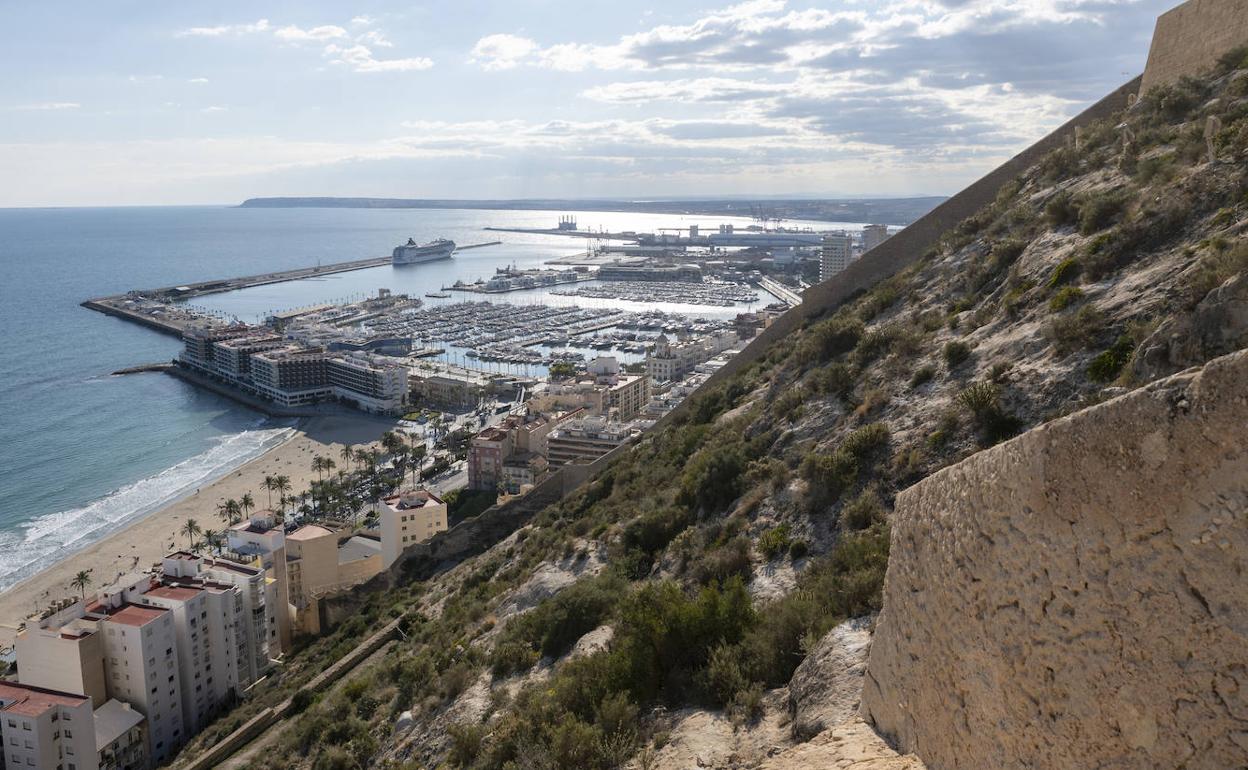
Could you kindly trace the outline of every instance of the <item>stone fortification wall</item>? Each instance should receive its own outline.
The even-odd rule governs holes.
[[[862,716],[903,752],[915,753],[931,768],[1227,768],[1248,766],[1248,351],[1238,352],[1028,432],[933,475],[897,496],[882,615],[872,643],[862,705]]]
[[[1222,54],[1236,47],[1248,44],[1248,0],[1190,0],[1158,17],[1141,86],[1141,94],[1156,86],[1171,83],[1184,76],[1195,76],[1214,65]]]

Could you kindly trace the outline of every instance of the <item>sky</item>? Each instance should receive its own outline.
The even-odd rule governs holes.
[[[231,204],[250,197],[292,195],[452,198],[655,198],[726,195],[851,197],[952,194],[1142,70],[1155,18],[1176,0],[751,0],[735,3],[712,0],[549,0],[394,2],[0,1],[0,207]]]

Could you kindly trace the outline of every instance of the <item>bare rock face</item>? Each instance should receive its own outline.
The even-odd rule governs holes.
[[[924,764],[914,755],[901,756],[889,747],[862,719],[854,718],[847,722],[822,732],[810,741],[784,751],[763,761],[759,770],[898,770],[924,770]]]
[[[1241,351],[1033,430],[928,478],[897,496],[882,613],[872,641],[862,709],[864,718],[902,751],[916,753],[930,768],[1175,768],[1227,768],[1248,766],[1248,351]]]
[[[858,712],[874,616],[846,621],[828,632],[797,668],[789,684],[789,704],[792,717],[791,729],[794,739],[803,740],[821,732],[826,728],[852,720]]]
[[[1191,315],[1177,317],[1162,324],[1144,341],[1133,365],[1135,374],[1141,379],[1147,381],[1181,369],[1201,364],[1213,357],[1226,354],[1248,346],[1248,275],[1238,275],[1209,293],[1198,305]]]

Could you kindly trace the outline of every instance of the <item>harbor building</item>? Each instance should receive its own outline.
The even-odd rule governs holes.
[[[820,281],[825,281],[845,269],[853,260],[853,239],[851,235],[844,233],[828,233],[822,236],[822,244],[819,277]]]
[[[874,248],[886,240],[890,235],[887,226],[882,224],[868,224],[863,231],[863,249],[864,253]]]
[[[600,268],[597,274],[597,279],[605,281],[643,281],[686,282],[701,283],[703,279],[702,269],[697,264],[683,264],[675,266],[647,266],[605,265]]]
[[[19,768],[97,770],[100,766],[96,745],[91,699],[84,695],[60,692],[27,684],[0,681],[0,739],[3,743],[3,756],[0,760],[0,768]]]
[[[484,376],[473,374],[455,375],[437,373],[433,374],[412,374],[409,379],[413,400],[419,399],[420,403],[450,408],[468,408],[476,406],[488,391],[488,381]]]
[[[327,359],[326,370],[328,381],[338,399],[350,402],[363,411],[381,414],[399,414],[406,402],[409,387],[407,368],[396,364],[382,361],[374,357],[359,354]]]
[[[738,333],[728,330],[720,330],[697,339],[672,341],[667,335],[661,335],[656,339],[654,347],[646,358],[646,367],[648,378],[655,383],[679,381],[693,371],[696,366],[729,349],[739,342]]]
[[[285,408],[311,405],[328,398],[332,391],[329,386],[326,366],[327,360],[323,349],[311,348],[286,347],[262,352],[252,356],[251,373],[257,392]]]
[[[408,547],[428,540],[438,533],[448,529],[448,507],[445,502],[427,490],[421,489],[401,493],[382,499],[377,506],[380,522],[383,567],[387,569],[394,564]]]
[[[253,354],[283,347],[287,344],[280,336],[264,333],[232,337],[213,343],[213,365],[219,376],[250,383],[251,358]]]
[[[226,327],[198,327],[187,330],[183,336],[184,348],[179,357],[182,362],[192,368],[206,372],[215,371],[215,347],[217,343],[248,334],[248,327],[237,325]]]

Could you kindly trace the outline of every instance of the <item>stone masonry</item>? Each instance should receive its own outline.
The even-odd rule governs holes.
[[[1248,351],[1239,351],[1029,432],[923,480],[897,497],[882,615],[871,647],[861,715],[902,752],[917,754],[929,768],[1227,768],[1248,766]]]

